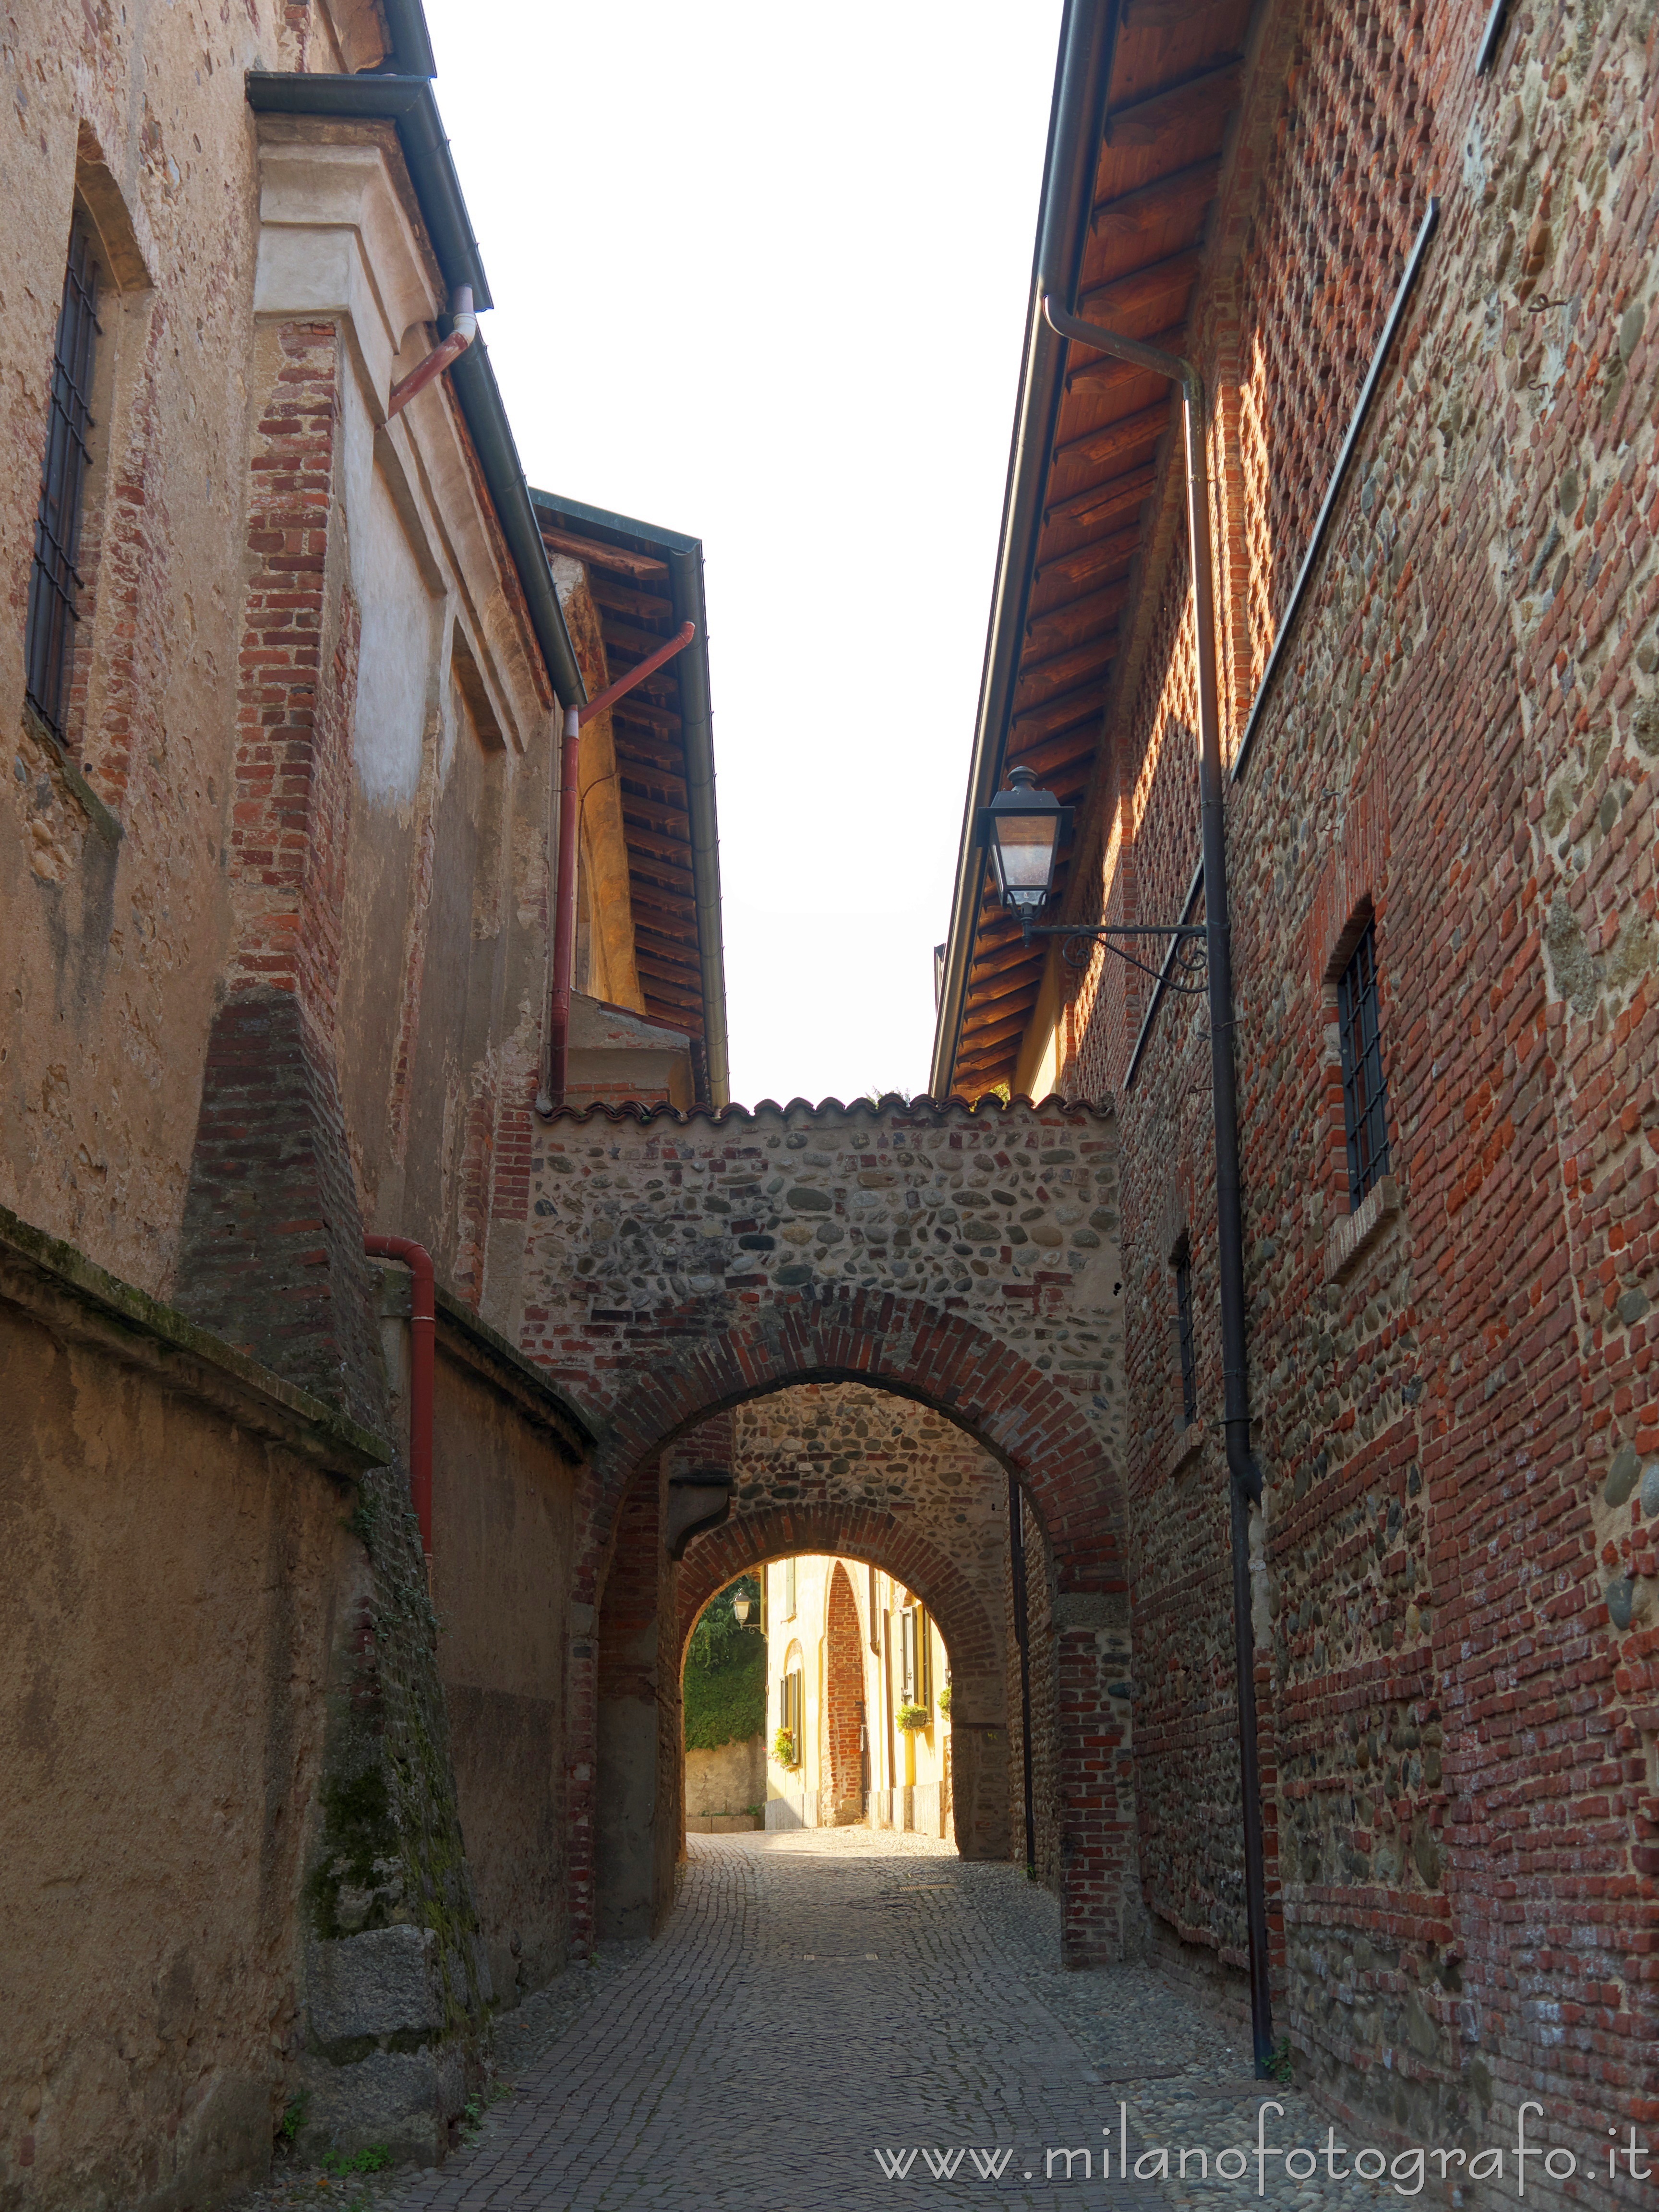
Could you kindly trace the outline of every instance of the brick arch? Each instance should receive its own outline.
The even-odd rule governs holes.
[[[889,1292],[838,1289],[783,1294],[711,1331],[694,1327],[694,1315],[655,1314],[634,1357],[607,1370],[603,1381],[610,1406],[584,1480],[585,1540],[575,1579],[579,1597],[591,1601],[605,1577],[620,1503],[640,1468],[689,1430],[728,1407],[799,1383],[854,1382],[918,1401],[942,1413],[1018,1478],[1049,1540],[1060,1588],[1121,1595],[1124,1591],[1123,1492],[1115,1454],[1091,1414],[1107,1403],[1098,1387],[1087,1410],[1074,1383],[1044,1372],[999,1336],[961,1314]]]
[[[896,1515],[871,1509],[778,1506],[741,1515],[690,1541],[679,1581],[679,1648],[682,1659],[697,1617],[711,1597],[740,1575],[781,1558],[803,1554],[852,1557],[882,1569],[922,1599],[944,1638],[951,1659],[954,1717],[959,1725],[1005,1725],[1006,1701],[1000,1693],[1004,1662],[1001,1640],[982,1601],[957,1565],[908,1522]]]

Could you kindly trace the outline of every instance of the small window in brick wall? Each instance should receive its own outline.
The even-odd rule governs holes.
[[[1182,1400],[1182,1425],[1189,1425],[1196,1419],[1197,1406],[1194,1348],[1193,1322],[1190,1249],[1184,1242],[1177,1249],[1173,1262],[1175,1282]]]
[[[1350,1208],[1356,1211],[1367,1194],[1389,1169],[1386,1086],[1382,1065],[1374,921],[1369,921],[1338,983],[1338,1015]]]
[[[46,431],[27,617],[26,688],[28,702],[57,736],[64,736],[64,708],[76,625],[80,620],[78,557],[82,502],[89,457],[90,408],[97,307],[97,271],[88,234],[78,220],[72,233],[55,341]]]

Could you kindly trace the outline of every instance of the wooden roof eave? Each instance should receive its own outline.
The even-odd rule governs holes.
[[[975,815],[998,787],[1006,757],[1040,761],[1042,775],[1082,779],[1080,827],[1101,800],[1106,731],[1143,665],[1147,576],[1161,574],[1180,502],[1171,495],[1178,440],[1168,435],[1178,412],[1145,376],[1073,349],[1044,349],[1030,326],[992,617],[930,1085],[936,1096],[955,1086],[957,1060],[987,1066],[977,1005],[1006,1001],[974,954],[982,927],[966,849]],[[1224,186],[1231,112],[1238,102],[1250,0],[1183,0],[1183,5],[1071,10],[1064,33],[1040,226],[1036,286],[1166,350],[1182,350],[1207,265],[1215,201]],[[1060,267],[1062,234],[1087,224],[1073,287],[1045,283],[1045,270]],[[1095,872],[1072,866],[1053,908],[1060,917]],[[1104,66],[1092,143],[1082,117],[1091,71]],[[1092,636],[1086,604],[1066,623],[1067,606],[1099,592],[1102,629]],[[1041,415],[1047,440],[1040,454],[1021,443]],[[1044,961],[1030,986],[1029,1020],[1040,995]],[[1074,671],[1082,680],[1048,698],[1043,694]],[[1065,738],[1053,759],[1041,747],[1048,734]],[[1057,726],[1037,732],[1032,723],[1053,709]],[[1109,634],[1112,653],[1087,673]],[[1093,750],[1080,739],[1093,720]],[[1093,549],[1115,538],[1109,555]]]

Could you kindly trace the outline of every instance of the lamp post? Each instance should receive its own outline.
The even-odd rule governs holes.
[[[1176,940],[1176,950],[1165,987],[1191,995],[1204,992],[1206,924],[1091,925],[1073,923],[1041,924],[1036,920],[1052,895],[1060,844],[1071,825],[1072,810],[1062,805],[1053,793],[1036,786],[1032,769],[1018,765],[1009,771],[1009,787],[998,793],[979,816],[978,839],[988,848],[1000,902],[1020,916],[1023,942],[1049,935],[1065,939],[1061,956],[1073,967],[1085,966],[1097,943],[1154,978],[1164,972],[1140,959],[1117,939]]]

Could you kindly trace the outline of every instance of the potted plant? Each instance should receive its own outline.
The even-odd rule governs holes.
[[[776,1763],[786,1768],[793,1768],[799,1763],[794,1739],[792,1730],[781,1727],[775,1733],[773,1746],[773,1757]]]
[[[930,1717],[927,1708],[919,1704],[908,1702],[899,1705],[895,1717],[896,1725],[902,1731],[909,1732],[924,1729],[930,1724]]]

